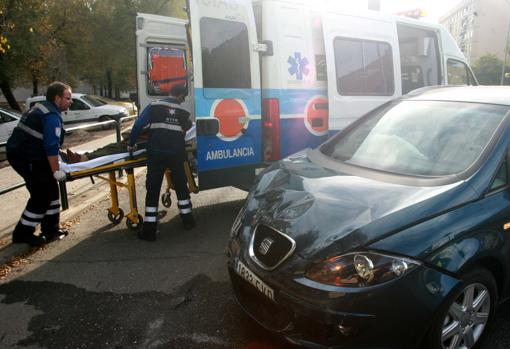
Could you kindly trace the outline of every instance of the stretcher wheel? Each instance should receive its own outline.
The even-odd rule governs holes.
[[[172,202],[171,197],[170,191],[162,194],[161,199],[163,206],[167,207],[167,208],[171,207]]]
[[[139,230],[142,228],[143,224],[143,217],[139,214],[137,215],[138,219],[138,223],[134,223],[131,219],[127,218],[126,220],[126,224],[129,230]]]
[[[109,210],[107,215],[110,222],[116,225],[120,223],[124,217],[124,213],[122,209],[119,208],[118,213],[119,214],[115,215],[111,212]]]

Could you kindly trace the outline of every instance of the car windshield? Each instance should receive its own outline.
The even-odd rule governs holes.
[[[403,101],[387,109],[375,112],[346,133],[340,134],[320,148],[325,155],[346,163],[399,174],[419,176],[444,176],[460,173],[470,167],[478,158],[489,142],[508,111],[508,107],[493,105],[470,103],[438,101]]]
[[[85,95],[81,97],[84,100],[89,104],[94,107],[98,107],[106,104],[108,104],[92,96],[88,95]]]

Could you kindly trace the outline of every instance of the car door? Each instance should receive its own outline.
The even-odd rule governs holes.
[[[400,89],[400,84],[396,76],[400,76],[399,71],[399,55],[394,22],[385,19],[330,13],[323,16],[324,39],[327,65],[329,112],[330,116],[329,123],[330,130],[339,131],[370,110],[399,95]]]
[[[189,87],[188,79],[190,74],[186,32],[185,26],[188,22],[182,19],[149,14],[139,13],[137,17],[136,43],[137,53],[138,97],[141,109],[145,108],[151,101],[167,97],[171,88],[176,84],[183,84]],[[193,106],[192,89],[188,87],[188,96],[182,105],[193,114]]]
[[[73,101],[69,109],[69,110],[62,112],[62,117],[65,124],[69,124],[82,122],[89,121],[97,121],[97,116],[94,116],[90,107],[86,103],[79,99],[73,97]]]
[[[258,165],[261,161],[261,103],[259,54],[256,50],[257,36],[254,15],[251,1],[247,0],[207,1],[189,0],[189,11],[191,22],[191,32],[193,67],[193,83],[197,130],[197,156],[200,184],[202,188],[206,177],[205,173],[217,170],[225,170],[221,175],[235,174],[235,168]]]

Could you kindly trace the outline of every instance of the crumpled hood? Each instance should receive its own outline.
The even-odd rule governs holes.
[[[265,223],[290,236],[296,241],[296,252],[306,259],[320,250],[327,254],[328,248],[332,248],[336,251],[347,251],[370,243],[397,231],[403,227],[459,204],[458,200],[469,200],[473,198],[459,197],[460,188],[466,183],[460,182],[442,186],[422,187],[395,184],[333,171],[313,164],[305,156],[281,161],[266,170],[248,196],[245,216],[252,226],[261,223]],[[475,192],[469,191],[474,196]]]

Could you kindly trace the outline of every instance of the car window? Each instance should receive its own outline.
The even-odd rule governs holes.
[[[470,103],[438,101],[403,101],[388,108],[377,111],[362,120],[350,130],[336,137],[321,148],[323,153],[337,160],[350,164],[401,174],[421,176],[442,176],[460,173],[469,168],[478,158],[486,147],[508,111],[508,107]]]
[[[70,105],[69,110],[73,111],[82,110],[87,110],[91,108],[82,101],[78,99],[74,98],[73,99],[71,106]]]
[[[498,190],[499,189],[506,186],[508,183],[508,178],[507,174],[508,168],[507,161],[505,160],[499,169],[497,174],[492,183],[490,187],[490,191]]]
[[[93,107],[98,107],[106,104],[108,104],[104,102],[93,96],[87,95],[83,95],[85,96],[80,97],[84,100],[90,105]]]
[[[0,111],[0,124],[7,123],[7,122],[16,121],[16,118],[1,110]]]

